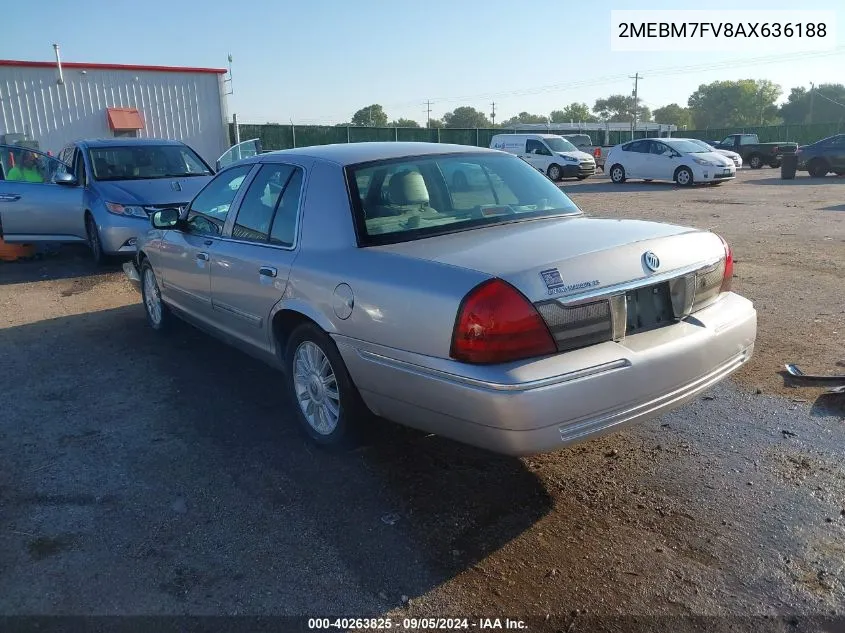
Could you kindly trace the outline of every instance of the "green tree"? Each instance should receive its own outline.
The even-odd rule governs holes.
[[[433,118],[428,121],[427,126],[429,129],[442,128],[444,127],[444,124],[442,120]]]
[[[491,124],[486,115],[472,107],[465,106],[456,108],[456,109],[443,115],[444,126],[448,128],[489,128]]]
[[[404,118],[400,118],[393,121],[390,125],[393,127],[417,128],[421,127],[416,121]]]
[[[709,84],[703,84],[689,97],[688,104],[695,127],[700,128],[776,124],[779,120],[779,111],[775,103],[782,92],[780,86],[768,80],[745,79],[736,81],[716,81]]]
[[[523,111],[516,116],[506,120],[501,123],[501,127],[507,127],[519,124],[543,124],[548,123],[548,116],[533,114]]]
[[[620,94],[616,94],[603,99],[597,99],[592,109],[601,119],[613,122],[626,122],[631,121],[636,110],[638,121],[651,121],[651,113],[649,108],[641,104],[641,99],[639,104],[635,103],[634,97]]]
[[[658,108],[653,111],[653,118],[656,123],[675,125],[679,128],[688,127],[692,127],[692,117],[689,109],[674,103],[668,105]]]
[[[573,102],[565,107],[563,110],[555,110],[550,113],[550,118],[552,123],[589,122],[594,122],[598,121],[598,117],[591,113],[589,106],[585,103]]]
[[[382,106],[378,104],[373,104],[359,110],[352,116],[351,125],[356,126],[387,127],[388,123],[388,118]]]
[[[814,94],[802,87],[792,88],[788,99],[780,108],[780,114],[785,124],[798,124],[816,122],[835,122],[842,121],[845,116],[845,86],[841,84],[821,84],[814,89]]]

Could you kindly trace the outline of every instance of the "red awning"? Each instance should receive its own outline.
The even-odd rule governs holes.
[[[144,129],[144,122],[142,116],[136,108],[107,108],[107,113],[109,124],[111,129],[116,131],[121,130],[137,130]]]

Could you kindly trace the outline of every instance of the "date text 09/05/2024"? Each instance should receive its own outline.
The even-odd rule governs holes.
[[[348,629],[393,630],[429,630],[433,629],[450,630],[527,630],[528,626],[523,620],[506,618],[481,618],[477,619],[461,618],[404,618],[400,620],[395,620],[391,618],[308,618],[308,628],[315,630]]]

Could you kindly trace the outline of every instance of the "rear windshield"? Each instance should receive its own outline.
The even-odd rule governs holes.
[[[88,151],[94,179],[102,181],[113,180],[132,180],[166,178],[177,178],[197,176],[207,176],[213,173],[200,157],[187,145],[138,145],[92,148]]]
[[[361,245],[383,244],[413,240],[436,235],[504,223],[555,216],[582,213],[572,200],[535,168],[513,155],[470,153],[406,158],[347,167],[347,175]]]

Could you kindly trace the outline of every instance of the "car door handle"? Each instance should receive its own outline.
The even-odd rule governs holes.
[[[259,274],[263,276],[272,277],[276,277],[278,272],[276,268],[264,266],[259,269]]]
[[[201,252],[196,255],[196,259],[198,260],[207,261],[209,260],[209,256],[208,253]]]
[[[20,199],[22,195],[16,194],[0,194],[0,201],[16,201]]]

